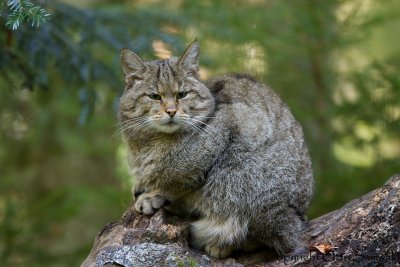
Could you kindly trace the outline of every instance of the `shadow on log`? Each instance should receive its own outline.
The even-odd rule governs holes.
[[[305,233],[309,241],[308,251],[303,254],[282,257],[273,259],[271,252],[265,251],[248,254],[234,254],[232,258],[221,260],[209,257],[204,252],[193,250],[188,247],[187,241],[189,222],[181,220],[174,216],[167,215],[162,209],[151,217],[138,214],[130,207],[125,213],[120,221],[106,225],[96,238],[91,252],[81,267],[98,266],[121,266],[130,267],[155,266],[271,266],[399,266],[400,258],[400,175],[397,174],[389,179],[383,186],[359,198],[348,203],[342,208],[310,221]]]

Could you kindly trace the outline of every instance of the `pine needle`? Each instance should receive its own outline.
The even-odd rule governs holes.
[[[22,23],[26,21],[26,22],[30,22],[32,27],[38,27],[49,19],[50,14],[46,10],[39,6],[34,4],[28,0],[7,0],[7,5],[9,10],[9,14],[6,22],[6,26],[13,30],[17,30]]]

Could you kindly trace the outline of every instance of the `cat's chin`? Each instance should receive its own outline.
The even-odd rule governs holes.
[[[173,123],[167,123],[169,124],[158,125],[157,124],[156,129],[160,132],[168,134],[172,134],[180,131],[181,130],[181,126],[179,124]]]

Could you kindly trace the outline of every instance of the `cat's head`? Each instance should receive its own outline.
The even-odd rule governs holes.
[[[199,43],[196,41],[190,45],[182,56],[178,58],[174,57],[165,60],[151,61],[146,62],[142,60],[134,53],[127,49],[122,50],[121,55],[121,62],[126,84],[124,92],[120,100],[119,117],[123,131],[126,135],[131,136],[155,133],[163,133],[168,134],[182,132],[199,131],[205,124],[205,122],[214,110],[214,99],[208,88],[199,80],[199,68],[198,64],[199,52]]]

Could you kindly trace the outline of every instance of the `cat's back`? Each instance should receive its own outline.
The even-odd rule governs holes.
[[[273,91],[250,75],[236,73],[234,74],[228,74],[215,77],[206,82],[206,84],[214,96],[216,101],[217,105],[231,105],[236,103],[240,103],[253,106],[258,105],[261,107],[265,106],[266,99],[271,103],[279,101],[279,99]]]
[[[213,78],[206,83],[207,86],[215,97],[217,116],[225,116],[230,126],[236,127],[240,132],[243,137],[248,137],[252,144],[262,143],[271,138],[279,138],[284,137],[280,134],[286,130],[294,128],[298,135],[302,135],[300,126],[292,115],[288,107],[275,92],[263,83],[246,74],[228,74]]]

